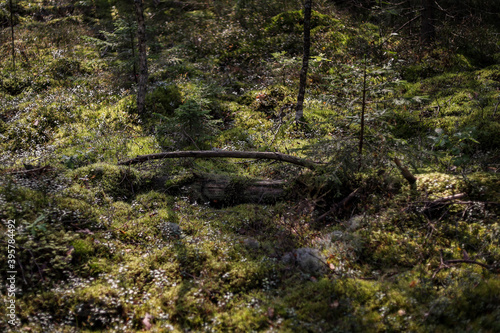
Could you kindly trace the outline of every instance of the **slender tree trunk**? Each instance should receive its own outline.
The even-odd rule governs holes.
[[[435,28],[433,23],[434,17],[434,0],[422,0],[422,4],[421,29],[421,40],[424,47],[428,46],[434,41],[435,37]]]
[[[303,60],[302,67],[300,73],[300,81],[296,107],[296,115],[295,119],[298,123],[303,117],[303,106],[304,100],[307,81],[307,76],[310,54],[310,26],[312,6],[312,0],[305,0],[304,7],[304,30],[303,53]]]
[[[364,61],[364,65],[363,84],[362,100],[361,121],[360,137],[359,144],[359,162],[358,169],[361,169],[362,163],[362,154],[364,138],[365,115],[366,107],[366,78],[367,74],[366,65],[366,57],[365,55]]]
[[[145,110],[145,101],[148,75],[146,45],[146,31],[144,18],[143,11],[143,5],[142,0],[134,0],[135,5],[138,28],[137,29],[139,52],[139,74],[138,81],[137,104],[138,114],[144,114]]]
[[[130,44],[132,52],[133,66],[133,77],[136,84],[138,83],[138,78],[136,62],[136,53],[134,40],[133,27],[132,29],[133,25],[134,24],[130,23],[129,36],[130,40]]]
[[[15,54],[15,39],[14,32],[13,13],[13,7],[12,0],[9,0],[10,12],[10,19],[11,31],[12,45],[11,43],[12,49],[12,61],[14,74],[16,73]]]

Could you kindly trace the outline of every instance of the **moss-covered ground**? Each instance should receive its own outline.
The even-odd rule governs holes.
[[[358,50],[367,50],[383,37],[377,24],[359,21],[324,1],[313,15],[313,45],[304,126],[295,125],[292,105],[296,97],[301,48],[300,13],[290,1],[263,1],[260,8],[220,1],[201,6],[194,0],[182,8],[167,1],[145,8],[150,32],[147,116],[136,113],[133,57],[129,37],[134,36],[133,15],[121,2],[95,1],[91,3],[19,1],[16,7],[16,69],[11,65],[10,28],[2,25],[0,85],[0,244],[1,297],[0,330],[6,332],[391,332],[500,332],[500,231],[499,116],[500,63],[479,64],[467,55],[438,48],[417,59],[407,55],[404,38],[391,37],[367,58]],[[272,204],[211,202],[189,187],[195,172],[234,176],[235,181],[251,177],[286,180],[285,198]],[[132,166],[117,166],[117,162],[140,155],[182,149],[209,149],[278,151],[314,160],[322,164],[315,172],[287,164],[250,160],[164,160]],[[9,221],[15,221],[16,307],[14,325],[9,320],[7,280]],[[362,159],[358,155],[363,70],[368,72],[366,132]],[[399,158],[418,179],[411,186],[395,167],[394,158]],[[351,194],[349,201],[336,205]]]

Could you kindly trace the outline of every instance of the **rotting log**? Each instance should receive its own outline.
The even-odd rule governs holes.
[[[312,170],[318,167],[318,163],[305,159],[277,152],[265,152],[243,151],[233,151],[211,150],[209,151],[181,151],[157,153],[155,154],[140,155],[134,158],[124,161],[118,162],[118,165],[129,165],[141,163],[151,160],[171,158],[183,158],[187,157],[196,158],[247,158],[260,159],[275,160],[293,164],[308,168]]]
[[[207,201],[215,204],[230,205],[245,203],[259,203],[266,204],[276,202],[285,198],[286,192],[284,188],[286,181],[282,180],[272,180],[241,177],[234,177],[222,175],[210,174],[194,174],[194,181],[188,187],[193,197],[198,200]]]

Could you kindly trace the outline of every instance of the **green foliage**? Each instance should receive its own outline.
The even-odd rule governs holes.
[[[172,116],[174,112],[182,103],[182,95],[180,90],[177,86],[173,85],[160,85],[151,92],[147,94],[146,99],[146,109],[150,112],[159,114],[165,116]]]
[[[163,143],[166,137],[171,137],[176,146],[181,147],[192,144],[197,148],[201,145],[205,145],[218,130],[218,120],[212,119],[208,105],[208,100],[188,99],[175,110],[173,117],[167,118],[160,114],[156,114],[164,123],[157,125],[157,133],[160,137],[160,141]]]

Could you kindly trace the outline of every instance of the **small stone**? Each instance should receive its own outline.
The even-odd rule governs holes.
[[[317,249],[309,248],[301,248],[296,250],[295,249],[296,258],[298,266],[304,271],[308,273],[313,274],[320,273],[324,271],[326,267],[323,257]]]
[[[324,259],[319,250],[311,248],[301,248],[284,254],[281,260],[284,264],[291,265],[297,265],[300,269],[306,273],[311,274],[319,274],[324,273],[327,267]]]
[[[169,222],[162,222],[159,226],[159,228],[163,236],[164,237],[168,239],[175,239],[180,237],[182,232],[182,231],[179,225],[175,223]]]
[[[244,239],[242,241],[245,247],[252,250],[257,250],[260,246],[260,242],[252,238],[248,237]]]
[[[350,218],[346,223],[347,230],[354,231],[360,228],[364,223],[364,216],[362,215],[357,215]]]

